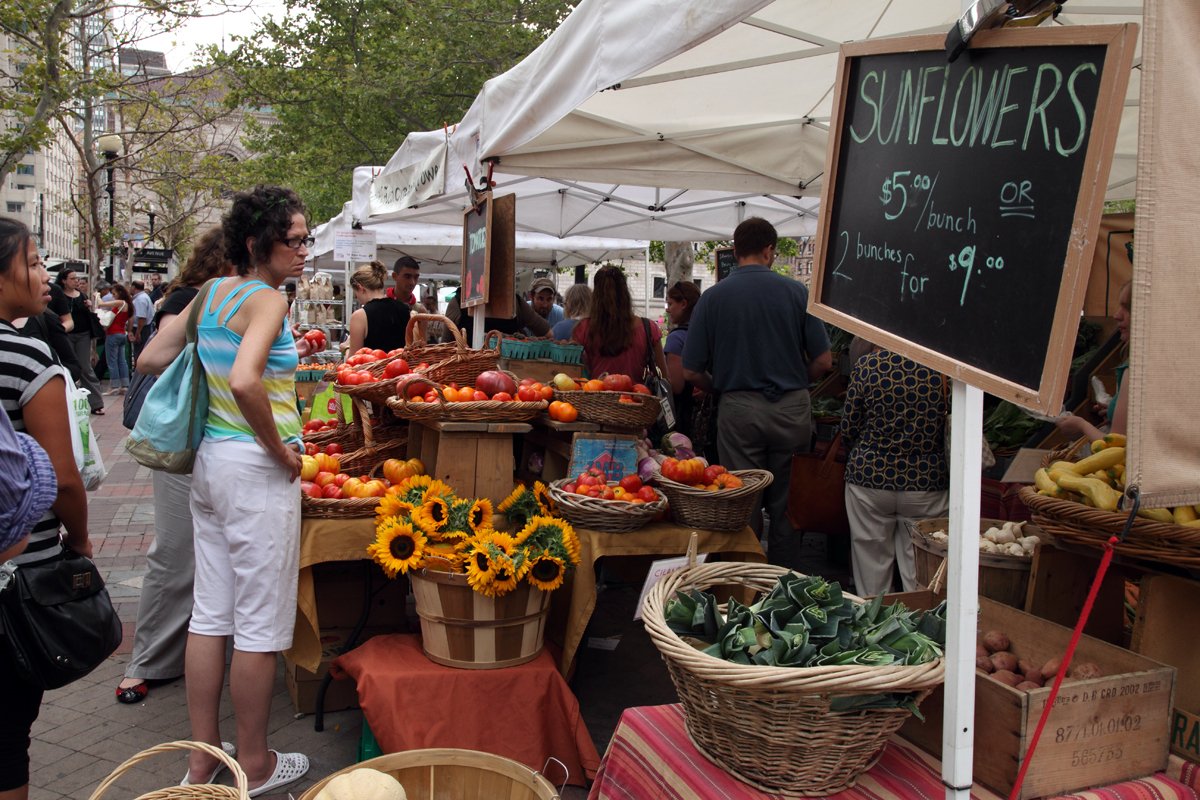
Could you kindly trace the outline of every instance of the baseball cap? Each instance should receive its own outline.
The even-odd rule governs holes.
[[[556,286],[553,280],[547,277],[541,277],[534,280],[531,285],[531,293],[535,294],[545,289],[549,289],[553,292],[557,292]]]

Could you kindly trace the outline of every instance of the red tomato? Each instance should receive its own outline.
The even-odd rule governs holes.
[[[355,355],[371,354],[375,351],[372,348],[366,347],[362,347],[355,351]]]
[[[602,380],[604,390],[613,391],[631,391],[633,388],[633,381],[628,375],[616,374],[608,374]]]
[[[643,486],[641,479],[636,475],[627,475],[619,480],[619,486],[629,493],[637,493]]]
[[[637,493],[638,498],[646,502],[653,502],[659,499],[653,487],[643,486]]]
[[[339,472],[340,473],[335,474],[333,483],[340,487],[345,484],[345,483],[350,477],[348,474]]]
[[[508,402],[513,400],[512,395],[507,392],[498,392],[490,398],[495,401]]]
[[[384,351],[379,349],[371,350],[371,354],[374,360],[381,360],[388,357],[388,353]]]
[[[530,402],[539,399],[539,393],[531,385],[523,383],[518,389],[517,394],[518,399],[523,402]]]
[[[475,389],[477,390],[473,390],[472,397],[471,399],[475,401],[484,401],[489,399],[485,392]]]
[[[554,390],[552,386],[538,385],[537,390],[539,396],[537,399],[550,401],[554,395]]]
[[[710,465],[703,470],[703,481],[707,484],[715,483],[718,476],[726,472],[726,470],[723,466],[717,465]]]
[[[519,383],[519,386],[522,387],[528,386],[536,382],[530,378],[522,378]]]
[[[343,492],[341,487],[335,483],[325,484],[322,491],[325,499],[343,499]]]
[[[340,455],[344,453],[342,446],[336,443],[332,443],[325,446],[324,452],[330,455]]]
[[[314,455],[319,452],[319,448],[314,444],[310,442],[306,442],[304,445],[305,453],[307,455]]]
[[[396,359],[385,365],[383,375],[384,379],[390,379],[409,372],[409,368],[407,362],[403,359]]]
[[[572,494],[576,492],[577,486],[576,482],[569,482],[563,486],[563,491]]]
[[[437,392],[431,389],[425,393],[423,397],[425,402],[438,402],[439,398]]]
[[[651,393],[649,388],[642,384],[635,384],[633,387],[633,391],[639,394],[650,395]]]
[[[611,500],[615,499],[615,493],[612,487],[606,487],[600,491],[600,498],[606,500]]]

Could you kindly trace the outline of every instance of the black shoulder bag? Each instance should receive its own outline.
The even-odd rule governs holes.
[[[4,654],[24,681],[47,690],[57,689],[88,674],[113,653],[122,641],[122,626],[97,569],[91,560],[72,551],[64,545],[61,553],[41,561],[18,565],[10,561],[0,566],[0,619]]]
[[[646,354],[646,364],[644,369],[643,384],[659,399],[661,406],[659,418],[652,427],[650,437],[653,442],[657,442],[661,435],[674,429],[676,424],[676,420],[673,404],[673,395],[669,381],[661,375],[655,363],[650,323],[646,318],[641,318],[645,332]]]

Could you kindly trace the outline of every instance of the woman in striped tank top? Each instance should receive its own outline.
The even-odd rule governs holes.
[[[237,275],[220,281],[192,301],[204,303],[198,321],[197,348],[209,389],[209,415],[193,472],[191,496],[195,557],[194,599],[185,660],[192,738],[220,747],[219,716],[227,637],[233,636],[234,653],[229,676],[237,729],[238,760],[248,776],[251,797],[271,793],[305,775],[309,761],[303,754],[270,751],[265,741],[278,652],[292,646],[297,582],[300,521],[300,424],[293,376],[299,357],[309,354],[307,342],[295,340],[287,322],[287,301],[277,288],[302,273],[310,239],[303,203],[290,188],[260,186],[237,195],[222,221],[227,259],[237,267]],[[162,371],[183,348],[190,305],[152,340],[139,358],[138,369]],[[198,751],[191,756],[185,784],[209,783],[219,764]]]

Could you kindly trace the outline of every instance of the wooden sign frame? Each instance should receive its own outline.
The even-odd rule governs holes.
[[[515,271],[515,234],[516,194],[510,194],[492,198],[492,217],[489,229],[489,297],[486,307],[486,316],[495,318],[510,319],[516,316]]]
[[[493,211],[493,202],[491,194],[487,192],[478,204],[463,211],[463,242],[461,276],[462,295],[460,299],[460,307],[467,308],[486,305],[489,297],[489,285],[491,262],[491,242]],[[482,232],[483,238],[481,269],[474,269],[477,258],[472,258],[471,238],[480,236]],[[478,224],[482,220],[482,229]]]
[[[1106,48],[1082,173],[1050,335],[1038,386],[1025,386],[956,359],[868,323],[821,302],[829,264],[826,246],[817,248],[809,309],[815,316],[934,369],[1024,407],[1043,413],[1056,414],[1060,412],[1097,232],[1137,36],[1137,25],[1123,25],[997,30],[980,32],[971,40],[971,50],[987,48],[1028,48],[1083,45],[1102,46]],[[944,50],[944,35],[926,35],[848,44],[841,47],[819,217],[818,242],[830,242],[834,197],[839,173],[851,60],[859,57]]]

